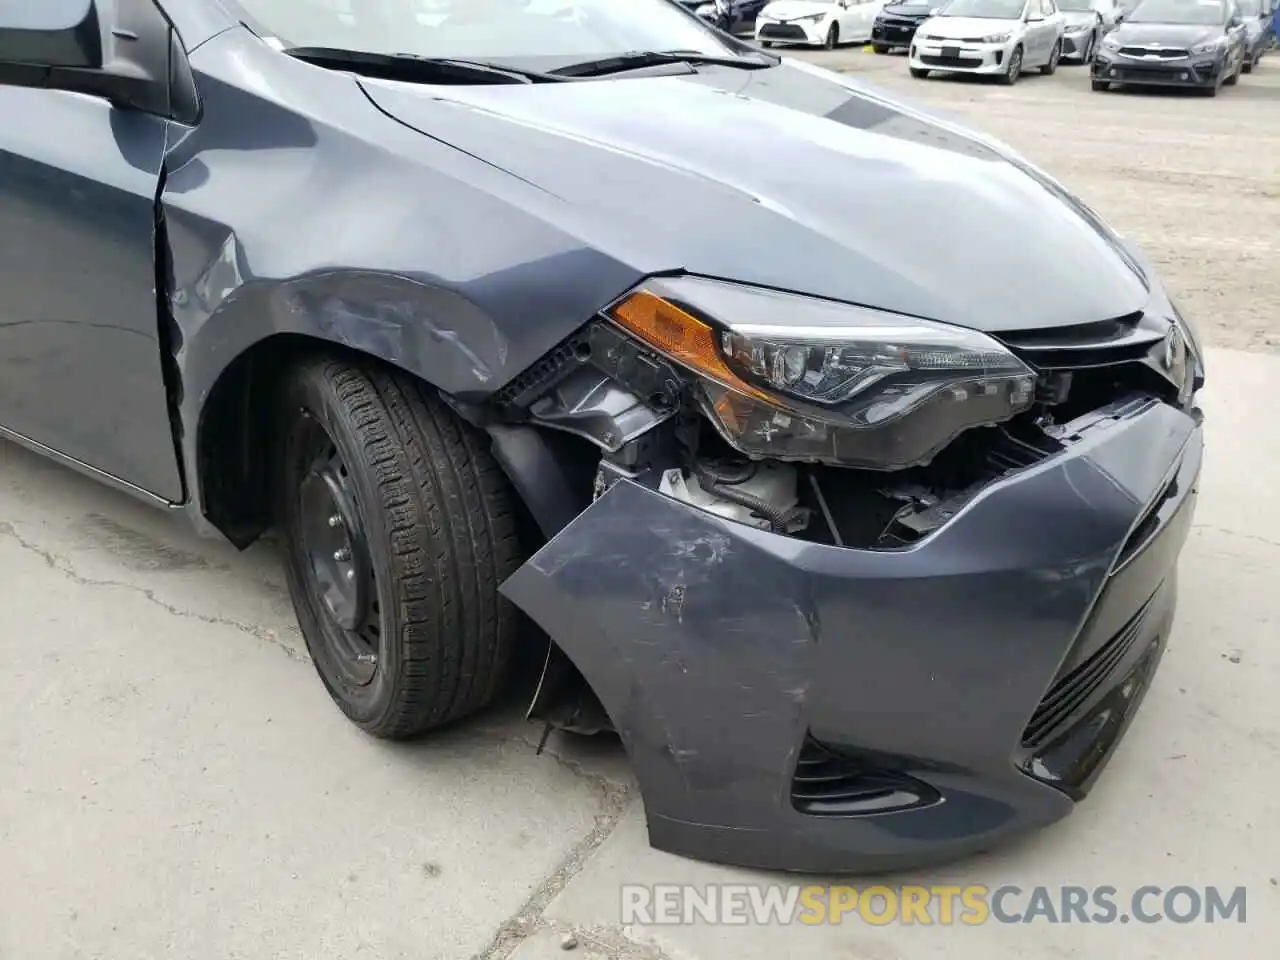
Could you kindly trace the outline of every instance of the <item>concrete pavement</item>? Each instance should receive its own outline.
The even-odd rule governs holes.
[[[1248,885],[1248,923],[1211,925],[872,927],[856,921],[820,928],[622,928],[620,883],[703,883],[756,876],[675,858],[649,850],[626,759],[610,744],[557,736],[541,758],[514,705],[418,745],[392,747],[361,736],[331,705],[305,657],[269,543],[244,554],[194,538],[162,515],[9,445],[0,446],[0,658],[7,666],[0,682],[0,958],[437,958],[563,956],[561,936],[577,937],[577,956],[617,960],[818,957],[828,960],[1109,956],[1177,958],[1273,956],[1280,933],[1280,652],[1280,506],[1280,430],[1275,413],[1280,357],[1218,350],[1210,355],[1210,445],[1197,524],[1183,561],[1181,609],[1171,647],[1146,706],[1094,796],[1070,820],[986,857],[892,882],[1114,885],[1124,893],[1144,884]]]

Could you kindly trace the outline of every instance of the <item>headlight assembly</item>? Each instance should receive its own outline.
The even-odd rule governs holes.
[[[1225,36],[1214,40],[1194,45],[1190,48],[1191,55],[1200,55],[1218,52],[1224,48],[1227,42]]]
[[[616,325],[696,376],[698,397],[704,412],[729,444],[751,457],[818,462],[869,469],[893,470],[927,462],[962,432],[972,427],[1004,421],[1031,406],[1036,374],[995,340],[976,331],[855,306],[704,279],[676,278],[648,282],[604,311]]]
[[[815,23],[823,19],[827,15],[824,13],[815,14],[792,18],[791,22],[802,23]]]
[[[1008,32],[1003,33],[993,34],[982,37],[980,42],[989,43],[1002,43],[1006,42],[1011,38],[1012,34]]]

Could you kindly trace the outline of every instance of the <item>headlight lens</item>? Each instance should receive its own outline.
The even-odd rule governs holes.
[[[827,14],[819,13],[795,18],[791,22],[817,22],[823,19]]]
[[[1192,46],[1190,52],[1194,55],[1199,55],[1217,52],[1223,48],[1226,44],[1226,38],[1224,37]]]
[[[890,471],[928,462],[958,435],[971,427],[1004,421],[1031,406],[1036,374],[992,338],[975,331],[859,307],[710,280],[679,278],[652,282],[626,296],[605,312],[617,325],[697,376],[700,405],[727,442],[748,456],[817,462]]]
[[[1006,32],[1002,33],[988,35],[981,38],[981,42],[988,43],[1002,43],[1007,42],[1013,34]]]

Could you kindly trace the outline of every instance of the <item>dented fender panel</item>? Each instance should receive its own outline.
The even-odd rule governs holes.
[[[652,843],[673,852],[753,866],[811,871],[879,869],[954,857],[1068,813],[1073,801],[1058,778],[1028,776],[1040,759],[1021,748],[1020,737],[1099,597],[1106,594],[1111,569],[1126,539],[1177,463],[1198,473],[1201,428],[1181,411],[1157,405],[1082,439],[1066,453],[987,489],[935,535],[910,549],[882,553],[812,544],[722,520],[628,481],[618,482],[510,577],[502,592],[540,624],[591,683],[627,747],[644,795]],[[835,817],[799,814],[792,800],[792,775],[810,739],[878,770],[913,778],[936,789],[942,800],[906,811]],[[1172,568],[1168,563],[1151,572],[1149,613],[1130,655],[1115,671],[1144,671],[1127,692],[1144,689],[1173,610]],[[1118,738],[1114,721],[1103,740],[1079,734],[1053,756],[1058,773],[1101,744],[1107,755]],[[1089,731],[1089,713],[1112,687],[1108,682],[1071,717]],[[1110,706],[1109,717],[1127,722],[1136,695]],[[1073,785],[1085,791],[1096,763]]]

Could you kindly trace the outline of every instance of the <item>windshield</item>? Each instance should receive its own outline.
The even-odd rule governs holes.
[[[388,54],[528,63],[543,68],[634,51],[675,50],[723,57],[741,53],[718,38],[715,31],[667,0],[235,0],[258,30],[289,47],[320,47]]]
[[[1026,0],[952,0],[944,9],[939,12],[937,16],[1012,20],[1021,19]]]
[[[1127,23],[1151,23],[1197,25],[1218,25],[1225,21],[1225,8],[1223,0],[1142,0],[1127,19]]]

